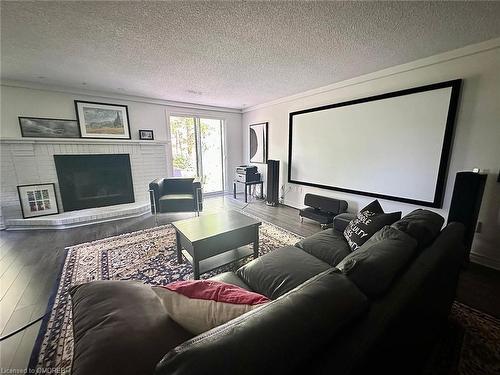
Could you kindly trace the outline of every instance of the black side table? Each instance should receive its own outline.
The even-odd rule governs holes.
[[[252,185],[260,185],[260,199],[263,199],[263,181],[258,181],[244,182],[236,180],[234,180],[233,183],[233,196],[236,200],[236,183],[243,184],[245,188],[245,203],[247,203],[248,191],[248,187]]]

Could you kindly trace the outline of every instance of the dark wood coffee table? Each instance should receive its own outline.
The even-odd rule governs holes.
[[[259,236],[259,228],[261,222],[235,211],[225,211],[220,213],[207,215],[174,222],[172,224],[176,230],[177,258],[179,263],[183,263],[182,254],[193,265],[194,279],[199,279],[199,275],[221,266],[246,257],[253,254],[254,258],[258,258]],[[253,247],[243,246],[253,243]]]

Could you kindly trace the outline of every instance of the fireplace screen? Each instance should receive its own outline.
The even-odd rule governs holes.
[[[134,196],[129,154],[100,154],[98,155],[54,155],[59,184],[64,211],[68,211],[114,205],[134,202]]]

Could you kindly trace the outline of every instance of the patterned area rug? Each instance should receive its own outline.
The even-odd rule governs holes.
[[[68,290],[73,286],[95,280],[138,280],[150,285],[164,285],[177,280],[193,279],[192,267],[188,262],[177,264],[175,230],[169,225],[134,232],[74,246],[68,248],[57,287],[49,302],[50,311],[43,322],[30,360],[29,369],[34,371],[49,370],[53,373],[69,373],[71,368],[73,349],[71,306]],[[259,234],[259,254],[262,255],[280,247],[296,244],[302,237],[263,221]],[[242,260],[201,275],[200,278],[205,279],[226,271],[233,271],[253,258],[249,257]]]
[[[135,232],[69,247],[54,293],[49,302],[49,312],[42,324],[30,361],[29,368],[31,372],[42,371],[69,375],[72,361],[73,347],[71,307],[68,292],[71,286],[95,280],[139,280],[145,283],[155,285],[163,285],[173,281],[193,278],[192,269],[188,262],[180,265],[176,261],[175,242],[175,232],[171,224],[159,227]],[[500,321],[460,303],[455,302],[449,319],[450,327],[439,352],[432,364],[430,373],[434,375],[500,375]],[[283,246],[295,244],[301,237],[264,221],[260,228],[259,251],[261,255]],[[201,278],[208,278],[225,271],[234,270],[252,258],[248,258],[201,275]]]
[[[445,335],[441,340],[428,368],[425,374],[434,375],[500,375],[500,321],[491,316],[461,303],[455,301],[453,305]]]

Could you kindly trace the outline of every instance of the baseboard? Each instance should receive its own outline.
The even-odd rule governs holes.
[[[284,199],[281,204],[282,204],[289,207],[297,209],[303,208],[304,206],[303,201],[302,203],[294,201],[295,200],[285,199]]]
[[[500,260],[495,259],[482,255],[472,252],[470,254],[470,261],[481,265],[487,267],[500,271]]]

